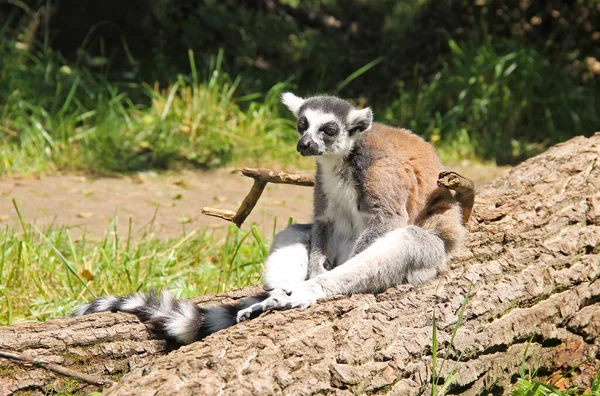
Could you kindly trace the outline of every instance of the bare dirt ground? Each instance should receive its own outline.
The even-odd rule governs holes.
[[[97,177],[77,175],[62,175],[0,180],[0,222],[18,227],[18,216],[13,204],[15,200],[21,214],[26,221],[34,222],[41,230],[51,225],[69,227],[76,238],[85,232],[89,236],[100,238],[107,234],[112,220],[117,216],[120,236],[127,235],[131,217],[133,236],[138,235],[152,223],[152,232],[159,238],[177,237],[184,230],[226,227],[228,223],[220,219],[200,214],[201,207],[208,206],[236,211],[252,184],[252,180],[230,170],[207,171],[188,171],[158,175],[153,173],[122,177]],[[245,229],[253,222],[259,224],[263,232],[272,232],[274,218],[277,218],[280,229],[291,216],[299,222],[311,222],[312,188],[284,185],[269,184],[254,211],[246,222]],[[471,178],[480,184],[506,172],[508,168],[464,164],[454,164],[447,167]]]

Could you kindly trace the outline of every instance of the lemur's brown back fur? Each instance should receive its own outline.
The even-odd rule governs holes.
[[[374,123],[372,129],[364,133],[358,144],[363,145],[370,157],[367,161],[369,165],[364,167],[362,192],[361,201],[375,212],[399,216],[406,219],[409,225],[413,224],[437,232],[444,241],[448,253],[458,246],[465,234],[465,229],[462,223],[460,208],[448,190],[437,186],[438,175],[445,170],[433,146],[410,131]]]

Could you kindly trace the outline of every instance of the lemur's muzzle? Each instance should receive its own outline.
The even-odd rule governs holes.
[[[297,145],[297,151],[303,156],[310,156],[319,155],[319,148],[318,144],[311,139],[308,135],[303,135],[300,139]]]

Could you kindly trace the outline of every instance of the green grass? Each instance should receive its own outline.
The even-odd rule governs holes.
[[[284,163],[295,160],[293,122],[280,114],[283,110],[278,97],[287,84],[277,84],[266,93],[241,96],[237,94],[240,78],[233,79],[222,71],[222,52],[216,56],[210,69],[203,74],[196,69],[193,53],[189,52],[190,66],[189,76],[180,75],[174,83],[164,86],[110,81],[102,74],[67,62],[46,47],[30,51],[19,49],[16,40],[0,40],[0,56],[3,60],[0,70],[0,176],[59,171],[85,171],[119,173],[150,169],[175,169],[183,167],[212,168],[243,161],[249,165],[267,164],[271,162]]]
[[[75,240],[67,228],[49,228],[42,231],[33,224],[21,219],[21,229],[17,230],[7,226],[0,230],[0,326],[25,321],[42,321],[67,315],[78,305],[105,294],[123,295],[140,290],[168,288],[176,298],[186,298],[206,294],[212,294],[259,283],[267,250],[266,241],[254,226],[248,233],[231,226],[224,235],[197,230],[169,240],[160,240],[153,235],[151,224],[142,235],[120,235],[117,230],[115,218],[104,239],[98,240],[89,239],[84,235]]]
[[[401,2],[362,1],[349,3],[336,1],[282,2],[280,12],[269,12],[241,2],[238,6],[217,2],[200,2],[197,15],[186,11],[185,23],[178,11],[180,5],[164,0],[147,2],[145,10],[155,15],[165,39],[150,40],[134,55],[127,41],[140,38],[123,33],[118,42],[108,46],[99,32],[105,21],[92,26],[85,36],[73,38],[80,46],[66,54],[67,59],[53,48],[61,48],[59,31],[70,26],[53,26],[54,18],[47,13],[39,31],[32,28],[32,17],[15,4],[0,19],[0,166],[0,175],[16,175],[54,171],[131,172],[148,169],[209,168],[231,165],[309,165],[294,153],[293,120],[277,98],[284,89],[292,89],[301,94],[332,93],[374,108],[376,120],[411,129],[433,142],[446,160],[471,159],[515,163],[575,135],[590,135],[600,126],[600,80],[593,70],[595,41],[585,27],[594,20],[579,22],[579,7],[593,10],[597,1],[578,1],[579,6],[556,5],[566,28],[540,2],[521,10],[519,1],[505,4],[521,17],[512,21],[508,9],[500,13],[489,3],[474,7],[467,2],[410,0]],[[531,27],[529,33],[517,32],[535,16],[545,23]],[[340,28],[317,22],[327,15],[339,18]],[[47,0],[36,4],[50,6],[54,3]],[[186,50],[193,43],[195,54]],[[69,9],[57,9],[68,16]]]
[[[551,384],[538,378],[537,374],[537,370],[529,370],[526,364],[526,360],[531,340],[526,347],[522,359],[520,377],[511,391],[512,396],[568,396],[572,395],[585,396],[600,396],[600,370],[592,380],[587,389],[583,389],[576,386],[572,386],[562,390]],[[580,365],[573,367],[562,375],[562,377],[572,377],[577,375],[576,371],[580,366],[587,362],[583,361]]]
[[[569,76],[564,74],[546,57],[534,49],[521,46],[517,41],[504,40],[498,43],[486,42],[464,43],[460,45],[453,41],[449,42],[451,53],[446,65],[428,81],[419,84],[420,78],[416,74],[414,83],[398,86],[399,97],[385,111],[385,120],[393,124],[404,125],[426,137],[439,148],[446,160],[456,160],[464,158],[483,158],[495,160],[500,163],[513,163],[539,153],[549,146],[575,135],[590,135],[600,126],[600,91],[593,81],[585,86],[580,86]]]
[[[469,299],[471,292],[472,284],[469,284],[469,287],[459,310],[456,323],[449,343],[446,347],[441,365],[438,365],[438,357],[439,345],[437,337],[437,321],[434,305],[432,320],[432,351],[431,374],[432,372],[430,396],[440,396],[444,395],[455,380],[458,375],[457,370],[458,364],[462,358],[462,352],[455,361],[453,365],[446,374],[443,370],[445,365],[449,358],[451,352],[454,348],[454,340],[463,320],[464,315]]]
[[[535,377],[531,378],[520,378],[515,388],[512,389],[512,396],[569,396],[573,395],[586,396],[600,396],[600,372],[599,372],[587,391],[583,389],[575,387],[569,388],[563,391],[560,390],[554,386],[538,380]]]
[[[193,52],[188,53],[189,69],[167,85],[110,80],[107,72],[92,71],[78,62],[68,62],[50,48],[40,44],[29,50],[20,49],[16,40],[5,37],[0,43],[0,161],[0,176],[62,171],[87,171],[103,173],[126,173],[149,169],[212,168],[231,165],[307,168],[312,161],[300,158],[295,152],[294,120],[279,101],[280,93],[295,86],[280,82],[267,91],[247,94],[239,90],[243,77],[233,78],[223,71],[224,54],[220,51],[206,70],[198,70]],[[505,40],[498,43],[487,42],[449,43],[450,54],[444,67],[425,81],[416,71],[412,81],[399,83],[396,97],[385,104],[374,103],[376,120],[397,126],[408,127],[433,142],[446,162],[467,159],[513,163],[538,153],[550,145],[576,135],[593,133],[600,123],[600,93],[593,80],[586,86],[579,85],[535,49],[520,46],[517,42]],[[334,93],[361,79],[369,79],[386,60],[382,57],[366,63],[339,83]]]

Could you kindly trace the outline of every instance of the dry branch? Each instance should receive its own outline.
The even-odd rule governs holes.
[[[314,186],[315,180],[314,175],[304,174],[296,174],[283,171],[276,171],[268,169],[243,168],[240,172],[246,176],[254,179],[254,183],[250,191],[245,198],[236,213],[226,210],[207,207],[202,208],[201,213],[207,215],[221,218],[225,220],[233,222],[237,227],[241,227],[246,218],[248,217],[258,201],[268,183],[279,183],[303,186]]]
[[[254,179],[254,183],[250,191],[244,199],[237,212],[227,210],[208,207],[203,207],[200,212],[206,215],[220,218],[232,222],[239,228],[251,212],[260,198],[268,182],[312,187],[315,183],[315,176],[311,174],[297,174],[267,169],[244,168],[240,172],[246,176]],[[474,185],[473,181],[455,172],[444,172],[439,175],[438,185],[455,192],[453,196],[456,201],[463,207],[463,223],[467,223],[471,213],[474,201]]]
[[[44,359],[92,375],[118,380],[115,367],[131,371],[107,392],[114,395],[187,394],[326,394],[344,395],[367,393],[399,395],[417,394],[430,386],[432,359],[432,320],[434,309],[439,343],[438,368],[448,349],[448,359],[442,377],[456,364],[458,376],[448,392],[472,395],[509,393],[518,375],[526,349],[526,365],[542,374],[564,371],[585,361],[575,381],[585,386],[600,364],[600,133],[590,138],[575,138],[517,166],[508,175],[481,188],[476,199],[467,242],[442,275],[422,287],[400,286],[377,295],[360,295],[327,299],[304,311],[271,312],[163,356],[162,343],[149,340],[134,316],[106,313],[39,324],[0,328],[0,345],[25,354],[52,354]],[[8,383],[11,389],[56,390],[60,384],[57,378],[40,379],[43,370],[0,363],[0,384]],[[452,348],[447,349],[461,304],[472,282],[471,297]],[[223,302],[259,291],[252,287],[230,295],[206,297],[201,304]],[[136,348],[142,356],[135,364]]]
[[[271,183],[279,183],[302,186],[312,187],[315,183],[315,177],[311,174],[300,174],[290,173],[283,171],[276,171],[268,169],[263,169],[245,168],[241,170],[243,175],[253,178],[253,179]]]
[[[105,385],[112,385],[116,384],[112,380],[104,379],[78,372],[54,363],[51,363],[38,357],[32,357],[34,358],[27,357],[17,352],[4,350],[0,349],[0,358],[2,358],[18,364],[29,365],[40,367],[63,376],[75,379],[85,383],[102,387]]]

